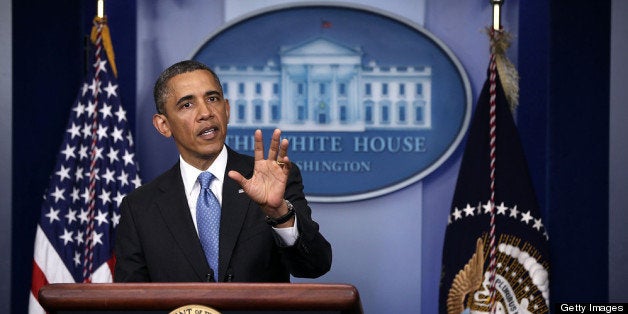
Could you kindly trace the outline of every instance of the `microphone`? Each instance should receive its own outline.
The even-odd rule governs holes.
[[[210,267],[208,275],[207,273],[206,276],[206,282],[214,282],[216,281],[214,277],[214,273],[213,268],[212,270]]]
[[[227,274],[225,278],[225,282],[232,282],[233,280],[233,274],[231,268],[230,267],[227,271]]]

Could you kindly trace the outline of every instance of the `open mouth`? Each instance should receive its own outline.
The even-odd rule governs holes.
[[[199,136],[206,138],[210,138],[214,137],[217,132],[217,128],[215,127],[209,127],[201,130],[201,132],[199,132]]]

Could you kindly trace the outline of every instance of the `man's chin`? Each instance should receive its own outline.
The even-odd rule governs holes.
[[[224,144],[220,143],[211,143],[213,144],[208,144],[203,146],[200,153],[203,158],[210,159],[212,159],[216,157],[221,151]]]

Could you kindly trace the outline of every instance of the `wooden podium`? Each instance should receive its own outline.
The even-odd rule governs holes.
[[[39,303],[50,313],[119,313],[130,311],[137,313],[168,313],[182,306],[194,304],[209,306],[223,313],[272,313],[272,311],[286,311],[294,313],[335,313],[358,314],[363,312],[357,289],[353,285],[338,284],[269,283],[112,283],[108,284],[48,284],[39,290]]]

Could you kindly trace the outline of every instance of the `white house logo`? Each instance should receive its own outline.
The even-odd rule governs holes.
[[[397,190],[422,179],[446,160],[459,143],[467,127],[471,110],[470,90],[467,77],[455,57],[436,39],[421,28],[378,13],[355,7],[317,5],[287,7],[259,13],[230,24],[211,37],[192,57],[211,66],[220,77],[224,92],[231,105],[230,129],[226,144],[242,153],[253,154],[253,129],[261,128],[269,136],[274,128],[280,128],[290,142],[289,157],[301,168],[308,197],[311,201],[328,202],[350,201],[374,197]]]

